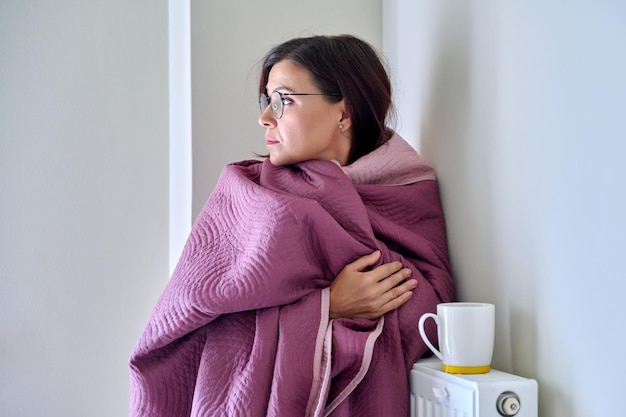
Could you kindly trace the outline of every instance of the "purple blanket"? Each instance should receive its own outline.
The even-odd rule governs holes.
[[[131,359],[131,416],[153,417],[204,416],[407,416],[409,412],[408,370],[427,351],[417,332],[417,320],[423,312],[435,311],[436,303],[450,301],[455,294],[448,263],[444,221],[435,179],[426,179],[406,185],[355,184],[333,161],[311,161],[288,167],[276,167],[267,162],[246,161],[226,166],[215,189],[195,223],[180,260],[151,317]],[[329,285],[346,264],[377,249],[382,250],[382,262],[401,260],[419,282],[410,302],[378,320],[328,320]]]

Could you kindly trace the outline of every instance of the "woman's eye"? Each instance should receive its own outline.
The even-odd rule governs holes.
[[[283,97],[282,100],[283,105],[288,105],[293,103],[293,99],[285,97]]]

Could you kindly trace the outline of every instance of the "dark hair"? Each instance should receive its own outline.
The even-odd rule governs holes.
[[[275,64],[284,60],[289,60],[309,71],[312,81],[321,92],[330,95],[325,98],[333,103],[345,99],[346,108],[351,118],[351,147],[348,163],[352,163],[360,157],[372,151],[389,139],[393,133],[386,126],[387,115],[392,106],[391,95],[391,85],[387,72],[374,48],[364,41],[350,35],[318,36],[291,39],[272,48],[262,60],[259,84],[259,93],[265,93],[270,71]]]

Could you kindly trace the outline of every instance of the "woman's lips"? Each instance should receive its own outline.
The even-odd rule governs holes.
[[[273,145],[278,143],[280,142],[270,137],[266,137],[266,145]]]

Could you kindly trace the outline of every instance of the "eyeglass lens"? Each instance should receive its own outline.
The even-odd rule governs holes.
[[[259,95],[259,99],[260,109],[263,113],[269,104],[273,115],[276,119],[282,118],[283,109],[283,105],[282,98],[279,92],[275,91],[269,97],[264,94]]]

